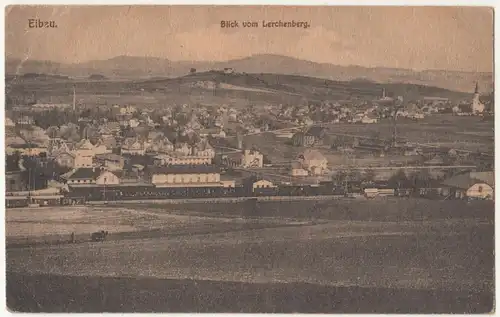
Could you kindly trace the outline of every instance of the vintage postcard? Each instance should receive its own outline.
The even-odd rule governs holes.
[[[342,313],[488,313],[494,312],[494,106],[493,9],[485,7],[193,6],[10,6],[6,7],[5,118],[6,293],[8,310],[21,312]]]

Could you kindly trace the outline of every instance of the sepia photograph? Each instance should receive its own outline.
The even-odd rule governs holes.
[[[12,5],[5,7],[5,235],[6,301],[9,312],[54,313],[170,313],[490,314],[495,312],[494,41],[494,9],[489,7],[429,6],[366,6],[44,5]]]

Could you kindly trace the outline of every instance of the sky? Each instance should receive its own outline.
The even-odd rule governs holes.
[[[344,65],[358,65],[368,67],[389,67],[394,68],[460,70],[478,72],[493,72],[493,9],[477,7],[323,7],[243,6],[237,7],[191,6],[7,6],[6,11],[6,58],[49,60],[66,63],[74,63],[111,58],[120,55],[160,57],[172,60],[205,61],[221,61],[246,57],[257,54],[278,54],[316,62]],[[241,22],[246,21],[279,21],[309,21],[310,28],[243,28]],[[54,20],[58,27],[49,29],[28,28],[28,19]],[[240,28],[229,29],[219,27],[222,20],[239,20]]]

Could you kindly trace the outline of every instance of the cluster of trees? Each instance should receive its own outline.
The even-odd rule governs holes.
[[[69,123],[77,123],[79,116],[71,111],[64,111],[57,109],[53,109],[43,112],[34,112],[32,115],[35,125],[43,129],[47,129],[51,126],[60,126]]]
[[[6,155],[6,171],[20,171],[19,165],[22,159],[22,166],[26,169],[21,172],[22,181],[26,186],[25,190],[36,190],[46,188],[48,181],[56,179],[61,175],[68,172],[70,168],[61,166],[56,162],[52,160],[48,160],[46,153],[42,153],[37,156],[23,156],[18,152],[16,152],[11,155]]]
[[[33,112],[28,114],[33,117],[35,124],[36,125],[44,129],[46,129],[51,126],[61,126],[70,123],[78,124],[80,118],[84,118],[86,119],[100,121],[104,118],[111,120],[115,120],[115,115],[110,108],[95,107],[91,109],[90,108],[75,112],[71,110],[67,110],[53,109],[47,111],[41,112]]]
[[[424,188],[429,186],[434,179],[427,170],[424,169],[407,175],[404,170],[400,169],[387,180],[388,185],[395,188]],[[369,183],[375,181],[376,177],[376,174],[374,170],[368,170],[363,173],[355,170],[349,171],[341,171],[332,177],[332,181],[338,184],[350,181],[363,181]]]

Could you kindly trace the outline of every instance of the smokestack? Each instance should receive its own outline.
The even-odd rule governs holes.
[[[75,113],[76,109],[76,89],[74,84],[73,89],[73,110]]]

